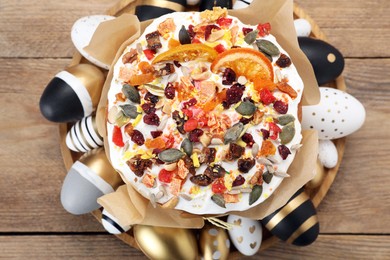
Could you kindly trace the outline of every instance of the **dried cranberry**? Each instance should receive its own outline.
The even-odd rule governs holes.
[[[141,105],[141,107],[146,114],[148,114],[155,113],[156,111],[155,105],[151,103],[145,103]]]
[[[208,164],[213,162],[215,161],[216,153],[216,149],[214,148],[205,147],[202,151],[202,152],[204,155],[205,159],[204,159],[203,163],[208,163]]]
[[[248,34],[248,33],[253,31],[253,29],[251,28],[244,28],[246,27],[242,28],[242,29],[244,36]]]
[[[164,91],[165,97],[168,99],[174,99],[175,95],[175,91],[176,91],[172,83],[168,83]]]
[[[226,85],[230,85],[233,84],[233,83],[236,79],[236,74],[232,69],[228,68],[226,68],[223,73],[222,82],[222,84]]]
[[[263,140],[264,140],[268,139],[270,135],[269,131],[265,129],[261,129],[262,134],[263,138]]]
[[[223,177],[226,173],[226,170],[221,166],[217,164],[212,167],[213,166],[208,166],[205,170],[203,174],[207,176],[211,179],[213,180],[219,178]]]
[[[288,147],[284,145],[279,145],[278,148],[279,153],[283,160],[284,160],[288,157],[289,153],[290,155],[291,153]]]
[[[175,120],[177,126],[177,130],[182,134],[185,134],[184,127],[184,125],[185,121],[184,116],[180,116],[180,115],[179,111],[175,110],[172,114],[172,119]]]
[[[255,159],[253,158],[248,158],[244,159],[239,159],[238,162],[238,170],[243,173],[247,173],[253,168],[256,163]]]
[[[244,141],[247,145],[248,147],[252,147],[255,141],[254,142],[253,136],[249,133],[245,133],[242,137],[242,141]]]
[[[160,120],[157,114],[153,113],[149,114],[146,114],[143,118],[143,120],[145,124],[158,126],[160,124]]]
[[[232,184],[233,187],[238,186],[240,186],[244,184],[245,183],[245,179],[242,175],[238,175],[235,179]]]
[[[285,103],[279,100],[277,101],[275,101],[273,106],[276,111],[281,114],[286,114],[288,110],[288,104]]]
[[[191,98],[190,100],[183,103],[183,108],[186,109],[189,107],[194,106],[197,102],[196,98]]]
[[[246,87],[238,83],[236,83],[226,91],[226,101],[228,106],[239,102],[239,100],[240,102],[245,88]]]
[[[163,149],[162,149],[157,148],[153,149],[152,153],[156,155],[158,155],[161,151],[162,153]],[[156,161],[156,163],[161,164],[165,164],[165,162],[161,161],[157,156]]]
[[[202,186],[207,186],[212,183],[212,179],[211,179],[207,176],[202,174],[200,175],[195,175],[190,177],[190,181],[197,185]]]
[[[249,123],[253,120],[253,116],[249,118],[243,117],[240,119],[241,120],[239,121],[245,125]]]
[[[192,130],[189,134],[189,140],[192,142],[199,142],[200,140],[199,141],[200,136],[204,135],[203,134],[203,130],[199,129],[196,129]]]
[[[153,138],[156,138],[162,135],[163,132],[161,131],[151,131],[150,133]]]
[[[178,61],[173,61],[174,65],[178,68],[182,67],[181,66],[180,62]]]
[[[144,99],[147,101],[149,101],[154,104],[155,104],[159,101],[159,97],[149,92],[148,91],[145,95]]]
[[[245,150],[245,148],[238,145],[234,143],[230,143],[229,148],[229,150],[225,157],[226,160],[228,161],[232,161],[239,158],[244,154]]]
[[[213,30],[220,30],[221,28],[216,25],[212,24],[211,25],[207,25],[205,29],[205,40],[207,41]]]
[[[140,131],[136,130],[133,130],[131,137],[131,140],[136,144],[140,146],[144,144],[145,140],[143,135]]]
[[[146,169],[151,167],[152,165],[152,161],[148,159],[142,159],[140,155],[137,155],[135,156],[126,162],[127,164],[134,173],[136,176],[141,177],[143,176],[144,172]]]
[[[284,68],[289,67],[291,64],[292,63],[290,58],[286,55],[282,53],[276,62],[276,63],[279,67]]]

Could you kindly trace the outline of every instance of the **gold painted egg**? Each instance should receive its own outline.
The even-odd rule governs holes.
[[[227,233],[224,229],[211,225],[206,225],[201,231],[199,241],[201,253],[204,260],[213,260],[218,259],[222,260],[224,259],[228,259],[230,247],[230,241],[228,237]]]
[[[320,186],[322,183],[325,177],[325,171],[324,167],[321,162],[317,159],[317,161],[315,171],[315,175],[313,179],[309,181],[306,185],[307,188],[314,189]]]
[[[197,259],[198,255],[198,250],[196,238],[192,231],[188,229],[176,228],[163,227],[140,225],[133,226],[134,237],[138,245],[145,255],[151,259],[188,260]]]

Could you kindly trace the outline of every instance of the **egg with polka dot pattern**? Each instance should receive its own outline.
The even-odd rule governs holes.
[[[324,140],[331,140],[341,138],[351,134],[358,130],[363,124],[365,120],[366,114],[364,106],[353,96],[347,93],[337,89],[326,87],[320,87],[320,100],[319,104],[310,106],[302,106],[302,125],[303,129],[314,129],[318,131],[319,139]]]
[[[206,225],[201,231],[199,239],[200,250],[202,254],[202,259],[207,260],[221,260],[228,259],[230,247],[230,241],[227,234],[226,230],[216,226],[212,225]]]
[[[234,226],[228,230],[229,235],[232,242],[239,252],[247,256],[251,256],[257,253],[260,247],[262,240],[262,227],[259,221],[248,218],[235,215],[229,215],[226,221]]]

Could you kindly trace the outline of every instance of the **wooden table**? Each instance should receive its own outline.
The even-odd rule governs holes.
[[[66,171],[60,154],[58,125],[47,121],[41,116],[38,105],[40,97],[46,85],[54,75],[68,65],[75,50],[70,39],[70,30],[73,23],[82,16],[104,13],[116,0],[65,0],[61,1],[47,0],[24,1],[0,0],[0,212],[0,258],[16,258],[51,259],[55,258],[96,259],[120,259],[126,257],[145,258],[141,252],[131,248],[113,236],[108,234],[90,214],[83,216],[74,216],[65,212],[60,203],[59,194]],[[316,21],[326,34],[330,43],[339,48],[346,58],[345,75],[348,91],[365,105],[367,112],[366,124],[360,130],[347,138],[345,154],[339,173],[327,196],[318,209],[318,213],[321,226],[321,234],[315,244],[302,248],[280,242],[267,251],[259,253],[258,257],[274,257],[286,259],[323,258],[342,258],[377,259],[390,258],[390,97],[390,0],[330,0],[324,1],[298,0],[298,4]]]

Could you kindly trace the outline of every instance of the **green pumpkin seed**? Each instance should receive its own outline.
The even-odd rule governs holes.
[[[246,116],[250,116],[254,114],[257,108],[256,107],[253,103],[249,101],[244,101],[246,102],[241,102],[239,106],[237,108],[236,106],[236,111],[240,114]]]
[[[272,56],[268,54],[263,51],[260,50],[260,51],[268,60],[272,62],[273,60]]]
[[[171,163],[179,161],[184,155],[185,154],[181,151],[177,149],[173,148],[162,151],[158,154],[158,158],[162,161],[167,163]]]
[[[125,104],[120,106],[123,111],[123,112],[126,116],[131,118],[134,119],[139,115],[138,110],[137,112],[137,107],[133,105],[129,104]]]
[[[144,87],[152,94],[157,96],[162,97],[165,95],[164,92],[164,88],[161,87],[156,85],[150,84],[144,84]]]
[[[278,47],[271,42],[267,40],[257,40],[256,43],[257,46],[261,51],[266,53],[272,56],[276,56],[280,54]]]
[[[294,116],[290,114],[285,114],[287,115],[283,115],[279,117],[278,118],[278,123],[283,126],[295,121],[295,117]]]
[[[263,174],[262,177],[265,183],[266,182],[268,184],[270,183],[273,177],[273,174],[269,172],[267,172]]]
[[[231,128],[226,131],[224,138],[224,144],[227,144],[236,141],[240,136],[244,129],[244,127],[243,123],[239,122],[231,127]]]
[[[189,34],[184,25],[183,25],[180,30],[179,33],[179,40],[180,44],[190,44],[191,42],[191,38]]]
[[[121,127],[127,124],[130,120],[130,118],[126,116],[123,112],[124,111],[120,111],[117,116],[115,120],[116,126],[117,124],[120,128]]]
[[[123,85],[122,90],[123,94],[131,101],[135,103],[140,103],[140,95],[138,91],[135,87],[128,84],[124,84],[126,85]]]
[[[291,141],[295,135],[295,128],[293,123],[289,123],[283,127],[281,132],[280,132],[279,136],[281,140],[281,144],[286,144],[290,142],[292,142]]]
[[[191,156],[193,149],[193,145],[191,141],[187,138],[185,138],[182,143],[181,146],[181,147],[185,153],[189,156]]]
[[[259,185],[255,185],[249,195],[249,205],[251,205],[257,201],[260,197],[262,193],[263,189],[263,187]]]
[[[218,194],[214,194],[211,198],[211,200],[217,204],[219,206],[223,208],[226,208],[225,203],[225,201],[222,195]]]
[[[245,38],[244,36],[244,41],[248,44],[252,44],[254,41],[255,43],[255,41],[257,37],[259,32],[258,30],[253,30],[255,31],[252,31],[246,34]]]

